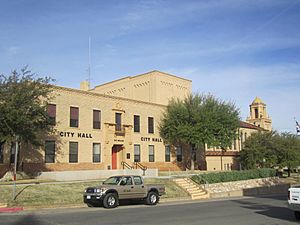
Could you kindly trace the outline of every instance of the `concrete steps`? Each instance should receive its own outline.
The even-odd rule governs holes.
[[[187,178],[177,178],[173,180],[176,184],[182,188],[187,192],[188,192],[192,199],[204,199],[209,198],[209,193],[200,186],[193,182],[191,179]]]
[[[0,208],[6,208],[7,206],[7,204],[5,203],[0,203]]]

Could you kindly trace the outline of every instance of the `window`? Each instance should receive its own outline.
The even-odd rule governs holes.
[[[121,123],[122,125],[121,118],[122,114],[120,113],[115,113],[115,118],[116,128],[115,126],[116,131],[121,131]]]
[[[141,177],[137,176],[133,176],[133,178],[135,185],[142,185],[143,183]]]
[[[54,104],[49,104],[47,107],[47,109],[49,120],[50,125],[55,125],[56,123],[56,105]]]
[[[148,117],[148,133],[149,133],[153,134],[154,132],[154,121],[153,117]]]
[[[171,146],[167,145],[165,147],[165,162],[170,162],[170,147]]]
[[[182,147],[180,146],[178,147],[176,147],[176,156],[177,162],[181,162],[182,160]]]
[[[79,119],[79,108],[77,107],[70,107],[70,127],[78,127],[79,123],[78,121]]]
[[[45,141],[45,163],[54,163],[55,161],[55,141]]]
[[[134,115],[134,132],[140,132],[140,116],[138,115]]]
[[[0,141],[0,163],[3,163],[4,162],[3,157],[4,159],[4,143],[1,143]]]
[[[101,162],[101,144],[99,143],[93,143],[93,161],[94,163]]]
[[[10,157],[10,163],[14,163],[15,157],[16,144],[14,143],[11,144]]]
[[[134,162],[140,162],[140,145],[134,145]]]
[[[93,129],[101,129],[101,111],[99,110],[93,110]]]
[[[245,131],[244,135],[244,139],[246,142],[247,137],[247,133]]]
[[[255,118],[259,118],[258,115],[258,108],[253,109],[255,110]]]
[[[237,149],[236,139],[234,139],[234,141],[233,146],[234,150],[238,150]]]
[[[154,162],[155,160],[154,149],[154,145],[149,145],[149,162]]]
[[[132,185],[133,184],[132,179],[130,176],[125,176],[127,177],[123,177],[121,181],[124,185]]]
[[[78,142],[69,142],[69,162],[72,163],[77,163],[78,161]]]

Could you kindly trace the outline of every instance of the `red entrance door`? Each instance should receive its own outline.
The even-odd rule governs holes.
[[[117,163],[118,165],[117,159],[117,155],[118,151],[120,151],[122,147],[121,145],[114,145],[112,149],[112,169],[117,169]]]

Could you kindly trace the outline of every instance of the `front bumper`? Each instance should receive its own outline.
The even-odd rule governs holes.
[[[291,210],[296,211],[300,211],[300,204],[288,203],[288,206]]]
[[[83,196],[83,202],[86,203],[101,203],[103,200],[105,195],[103,194],[91,194],[85,193]]]

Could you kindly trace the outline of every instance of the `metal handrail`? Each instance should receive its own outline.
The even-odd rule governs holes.
[[[138,168],[142,169],[143,173],[143,176],[145,176],[145,171],[147,170],[147,166],[145,166],[138,162],[134,162],[135,168],[138,169]]]
[[[125,168],[125,167],[129,169],[134,169],[134,167],[129,165],[129,164],[123,161],[122,160],[121,164],[123,167],[124,170]]]

